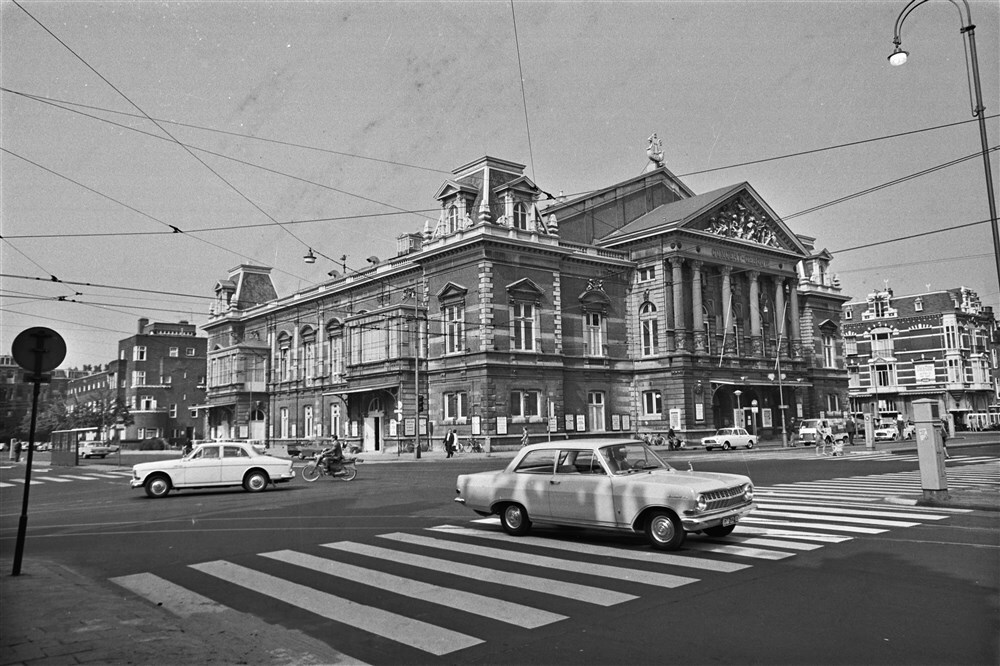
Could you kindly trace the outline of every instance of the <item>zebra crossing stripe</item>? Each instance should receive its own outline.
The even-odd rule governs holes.
[[[851,525],[842,525],[827,523],[816,523],[806,522],[802,523],[789,521],[776,520],[756,517],[757,512],[754,513],[741,519],[741,522],[750,523],[757,525],[768,525],[780,527],[801,527],[813,529],[821,529],[861,534],[881,534],[889,531],[885,529],[869,528]]]
[[[739,535],[746,534],[755,534],[780,539],[802,539],[812,541],[818,541],[824,543],[840,543],[854,539],[854,537],[847,536],[805,531],[780,529],[753,527],[746,525],[745,520],[737,526],[735,533]]]
[[[290,550],[264,553],[260,556],[303,567],[313,571],[388,590],[393,593],[479,615],[524,628],[532,629],[562,620],[568,617],[520,604],[492,598],[477,594],[431,584]]]
[[[91,476],[66,475],[65,475],[63,475],[59,478],[78,480],[98,480],[97,477]]]
[[[44,477],[45,481],[61,483],[68,482],[72,482],[72,479],[64,478],[56,476],[48,476]]]
[[[626,594],[621,592],[522,574],[512,573],[459,562],[409,553],[353,542],[323,543],[323,547],[329,548],[439,572],[446,571],[451,575],[499,585],[529,590],[582,602],[603,606],[610,606],[637,599],[636,595]]]
[[[912,527],[921,524],[917,522],[899,521],[870,518],[864,518],[839,515],[827,515],[815,516],[809,513],[788,511],[757,510],[753,512],[753,516],[760,516],[803,519],[831,519],[841,523],[868,525],[875,525],[889,527]]]
[[[828,502],[831,501],[838,501],[843,502],[848,498],[842,495],[831,495],[810,493],[806,492],[778,491],[762,491],[758,489],[755,492],[755,498],[779,498],[784,499],[789,498],[795,498]],[[873,503],[878,501],[883,497],[879,496],[871,496],[869,497],[853,497],[849,503],[853,504],[862,503]]]
[[[261,593],[283,602],[323,617],[393,641],[405,644],[437,656],[445,655],[483,643],[481,639],[381,609],[361,604],[268,574],[222,560],[190,565],[194,569],[236,585]]]
[[[440,526],[429,529],[450,534],[496,540],[509,543],[520,544],[606,557],[625,559],[721,572],[733,572],[747,568],[751,565],[723,561],[707,560],[647,550],[635,551],[576,542],[566,542],[530,536],[514,537],[501,533],[450,526]]]
[[[9,487],[14,487],[14,484],[5,482],[0,482],[0,488]]]
[[[728,540],[741,544],[752,546],[757,546],[781,548],[790,550],[805,551],[815,550],[824,547],[820,544],[796,542],[791,540],[785,541],[778,539],[772,539],[756,537],[734,537],[730,536]]]
[[[474,545],[462,542],[451,541],[401,533],[378,535],[384,538],[412,544],[444,549],[451,551],[514,562],[563,571],[568,567],[566,560],[533,554]],[[585,562],[573,562],[573,571],[584,574],[623,580],[666,588],[673,588],[696,582],[698,579],[687,577]]]
[[[109,474],[105,473],[101,473],[91,472],[89,476],[101,478],[108,478],[119,479],[122,477],[119,475]]]
[[[793,556],[794,553],[757,548],[749,548],[727,544],[720,544],[702,541],[697,541],[694,540],[685,542],[685,547],[689,549],[758,559],[775,560],[780,560]]]
[[[9,480],[14,483],[24,485],[26,480],[22,479],[13,478]],[[29,485],[40,485],[44,483],[37,480],[32,480]]]
[[[228,608],[206,597],[152,574],[145,573],[111,578],[110,581],[162,607],[180,617],[186,618],[199,613],[215,613],[224,612]]]
[[[769,504],[759,503],[758,509],[784,509],[793,511],[798,510],[807,511],[811,513],[842,515],[872,516],[882,518],[907,518],[927,520],[939,520],[946,519],[946,515],[923,513],[887,511],[881,510],[871,510],[867,508],[860,510],[855,510],[838,507],[814,506],[787,504]]]

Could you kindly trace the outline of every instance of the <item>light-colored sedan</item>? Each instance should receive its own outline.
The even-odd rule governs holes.
[[[457,479],[457,501],[481,515],[499,514],[503,530],[514,536],[526,534],[533,522],[603,528],[634,533],[644,533],[653,548],[668,550],[679,548],[688,532],[703,532],[714,537],[723,537],[731,533],[739,519],[753,509],[753,484],[747,476],[707,472],[683,471],[671,467],[643,443],[632,440],[583,439],[532,445],[521,449],[504,470],[460,475]]]
[[[147,495],[154,498],[163,497],[172,489],[241,486],[250,493],[264,490],[269,483],[281,483],[290,481],[295,476],[291,460],[270,456],[244,442],[220,442],[201,443],[187,455],[178,459],[141,463],[134,466],[130,484],[132,488],[144,488]]]
[[[715,448],[721,448],[727,450],[736,447],[744,447],[748,449],[752,449],[754,445],[754,437],[742,428],[723,428],[718,430],[716,434],[710,437],[702,438],[702,443],[706,450],[711,450]]]

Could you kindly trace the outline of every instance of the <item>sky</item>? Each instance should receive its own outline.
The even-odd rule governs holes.
[[[637,176],[646,166],[647,137],[658,133],[667,166],[697,194],[747,181],[789,227],[832,252],[844,294],[857,298],[888,285],[898,296],[967,285],[1000,313],[1000,299],[978,126],[974,118],[958,8],[943,0],[921,4],[904,22],[901,39],[911,58],[902,68],[889,66],[894,24],[906,1],[686,2],[44,2],[0,0],[0,353],[7,354],[17,333],[32,326],[52,327],[67,341],[65,368],[104,364],[117,357],[117,341],[136,333],[138,320],[206,322],[216,282],[242,262],[268,265],[281,297],[325,280],[330,269],[367,267],[366,257],[393,257],[398,235],[419,231],[440,213],[433,195],[454,169],[487,154],[526,165],[526,173],[547,193],[580,194]],[[990,146],[1000,145],[1000,53],[1000,2],[971,1]],[[996,152],[991,154],[994,182],[1000,170]],[[318,262],[302,262],[311,247]]]

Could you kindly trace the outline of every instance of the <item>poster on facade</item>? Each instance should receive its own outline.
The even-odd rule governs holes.
[[[622,415],[622,429],[626,431],[631,431],[630,417],[629,413]]]
[[[581,432],[586,431],[586,424],[585,415],[579,414],[581,415],[576,415],[576,430]]]
[[[612,421],[611,423],[613,431],[619,431],[621,428],[621,419],[619,414],[612,414]]]
[[[696,422],[704,422],[704,404],[700,402],[695,403],[695,418]]]
[[[508,431],[508,426],[507,417],[503,416],[499,416],[497,419],[497,435],[506,435]]]
[[[239,439],[249,439],[249,430],[247,425],[241,424],[239,427]]]
[[[761,413],[762,423],[762,427],[767,428],[772,427],[772,412],[771,408],[762,408]]]
[[[476,436],[481,435],[481,417],[477,415],[471,417],[472,435]]]
[[[916,363],[913,365],[915,376],[915,380],[917,384],[926,383],[934,383],[935,379],[935,367],[934,363]]]
[[[803,419],[803,408],[802,403],[797,403],[796,406],[796,410],[797,418],[801,419],[802,417]]]
[[[681,410],[678,408],[673,408],[669,410],[669,419],[670,427],[675,430],[679,430],[681,427]]]
[[[548,432],[556,432],[558,429],[558,420],[555,416],[551,416],[548,418],[547,429]]]
[[[424,417],[419,418],[419,435],[426,436],[428,432],[428,420]]]
[[[398,437],[398,422],[394,419],[390,419],[389,424],[389,437]]]
[[[575,430],[575,420],[573,415],[567,414],[565,417],[566,431],[570,432]]]
[[[411,417],[407,417],[404,421],[404,436],[409,437],[415,436],[416,428],[415,423],[415,419]]]
[[[743,416],[744,418],[743,409],[733,409],[733,421],[734,427],[744,427],[744,423]]]

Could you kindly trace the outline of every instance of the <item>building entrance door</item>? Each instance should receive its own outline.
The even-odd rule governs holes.
[[[381,416],[368,416],[364,422],[363,445],[363,449],[367,451],[381,451]]]

